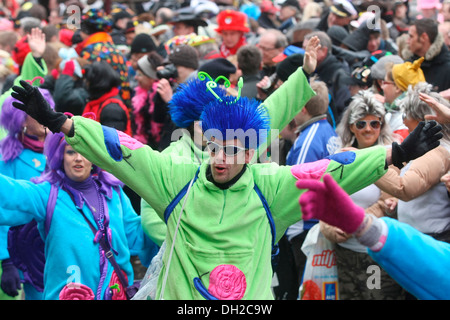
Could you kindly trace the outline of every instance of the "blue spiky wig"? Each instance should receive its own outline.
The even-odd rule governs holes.
[[[270,126],[270,119],[265,108],[258,100],[245,97],[226,96],[212,102],[206,106],[200,118],[202,130],[206,138],[210,140],[213,136],[221,140],[231,140],[236,138],[240,140],[247,149],[257,149],[262,143],[266,141]]]
[[[205,106],[217,99],[207,90],[207,83],[210,79],[203,77],[198,78],[193,78],[186,82],[181,84],[180,85],[169,103],[169,112],[172,120],[178,128],[187,128],[195,121],[199,120]],[[217,87],[215,91],[220,97],[226,96],[226,89],[222,87]]]

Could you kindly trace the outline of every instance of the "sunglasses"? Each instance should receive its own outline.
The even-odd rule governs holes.
[[[238,146],[232,145],[227,145],[223,146],[211,141],[207,141],[207,149],[212,153],[217,153],[221,151],[219,150],[224,150],[225,155],[230,156],[234,156],[236,155],[240,152],[245,150],[247,149]]]
[[[368,121],[364,120],[360,120],[356,122],[355,125],[358,130],[361,130],[365,128],[367,124],[368,122],[372,128],[375,129],[380,129],[382,122],[378,120],[374,120]]]

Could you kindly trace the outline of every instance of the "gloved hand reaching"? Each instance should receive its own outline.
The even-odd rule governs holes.
[[[426,122],[422,121],[417,126],[405,139],[401,144],[393,143],[392,146],[392,163],[400,169],[403,167],[403,163],[406,163],[423,155],[427,152],[437,147],[440,143],[439,141],[443,136],[442,131],[441,133],[442,127],[433,120],[432,121]]]
[[[14,297],[18,295],[21,288],[20,277],[18,271],[10,259],[6,259],[2,261],[2,272],[0,286],[4,293],[12,297]]]
[[[304,220],[314,219],[313,218],[321,220],[328,224],[332,225],[339,228],[345,232],[350,234],[354,233],[363,222],[365,215],[364,209],[354,204],[352,200],[349,196],[334,180],[329,174],[325,174],[323,178],[323,182],[312,179],[305,179],[296,181],[296,186],[300,189],[310,189],[300,196],[299,203],[300,203]]]
[[[53,132],[60,132],[61,127],[67,119],[66,115],[62,113],[54,111],[42,95],[38,88],[31,85],[22,79],[19,84],[23,87],[17,86],[13,86],[11,96],[19,101],[13,101],[13,106],[23,111]]]

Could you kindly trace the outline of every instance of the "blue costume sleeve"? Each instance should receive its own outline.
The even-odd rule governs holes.
[[[17,179],[17,180],[0,174],[0,190],[7,190],[7,192],[0,192],[0,208],[5,209],[0,211],[0,225],[15,226],[25,224],[29,222],[34,218],[37,222],[45,219],[47,202],[50,188],[49,184],[44,185],[40,184],[36,184],[30,181]],[[46,191],[44,189],[48,187]]]
[[[390,276],[394,279],[408,291],[419,299],[427,300],[434,299],[448,299],[450,290],[450,283],[448,275],[450,268],[450,244],[435,239],[418,231],[409,225],[390,218],[385,217],[381,219],[388,225],[388,233],[386,241],[383,247],[380,251],[376,252],[369,250],[369,255],[377,262],[388,272]]]

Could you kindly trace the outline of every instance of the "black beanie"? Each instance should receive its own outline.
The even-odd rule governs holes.
[[[199,56],[196,50],[192,47],[188,45],[177,45],[172,51],[169,55],[168,60],[176,66],[183,66],[187,68],[191,68],[196,70],[199,66]]]
[[[349,34],[349,33],[344,27],[336,25],[332,25],[334,26],[329,27],[327,31],[327,35],[331,38],[333,45],[340,46],[344,38],[345,39]]]
[[[298,54],[293,54],[287,57],[276,65],[276,71],[278,78],[284,82],[288,79],[290,75],[296,71],[299,67],[303,65],[303,58],[304,58],[303,54],[297,53]]]
[[[156,51],[156,46],[151,36],[145,33],[140,33],[135,36],[130,47],[130,53],[148,53],[152,51]]]
[[[198,71],[202,71],[207,73],[212,77],[210,78],[215,79],[219,76],[223,76],[229,79],[230,75],[236,72],[236,66],[228,60],[224,58],[217,58],[208,61],[201,66]]]

